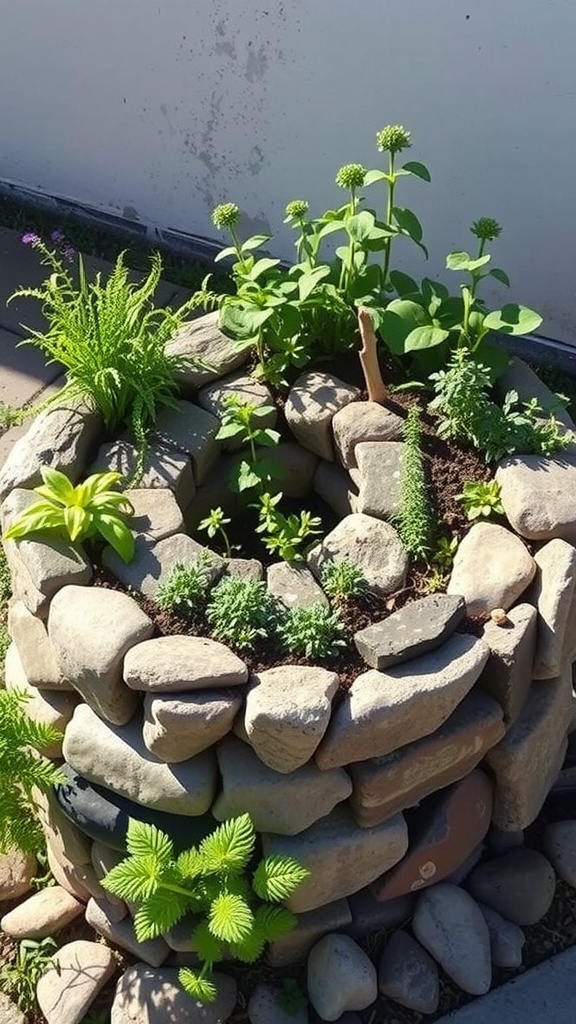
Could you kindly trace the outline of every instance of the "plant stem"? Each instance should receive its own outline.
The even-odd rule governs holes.
[[[226,555],[229,560],[232,556],[231,548],[227,534],[224,528],[221,525],[219,528],[225,547]]]
[[[389,168],[388,193],[386,217],[386,223],[387,227],[391,227],[395,184],[395,174],[394,170],[395,156],[394,152],[390,152],[389,157]],[[388,285],[388,280],[391,254],[392,236],[386,240],[383,274],[383,291],[386,292]]]

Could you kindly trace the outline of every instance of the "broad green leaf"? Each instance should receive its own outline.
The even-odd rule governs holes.
[[[357,214],[346,219],[346,229],[349,236],[354,242],[363,242],[370,236],[375,224],[375,219],[373,214],[365,209]]]
[[[367,171],[365,176],[364,185],[368,186],[374,183],[384,180],[390,180],[388,175],[383,171],[376,169]]]
[[[40,471],[45,488],[49,488],[54,500],[67,504],[73,503],[75,498],[75,488],[65,474],[60,471],[48,466],[42,466]]]
[[[371,231],[369,235],[363,242],[363,247],[371,252],[379,252],[385,249],[389,239],[396,236],[396,232],[376,225]]]
[[[275,267],[279,265],[280,261],[279,259],[264,257],[255,262],[248,275],[250,279],[256,281],[264,274]]]
[[[256,407],[251,413],[252,420],[264,419],[269,418],[272,414],[276,414],[276,410],[274,406],[268,405]]]
[[[126,846],[128,853],[134,856],[148,856],[155,857],[160,865],[167,866],[174,858],[173,844],[169,837],[154,825],[130,818],[126,838]]]
[[[464,313],[464,305],[461,297],[451,296],[442,302],[436,313],[436,319],[442,328],[447,329],[451,329],[461,326]]]
[[[231,257],[237,257],[237,253],[235,247],[231,246],[228,246],[219,251],[214,258],[214,262],[218,262],[226,258]]]
[[[224,423],[218,430],[215,436],[215,440],[223,440],[235,437],[244,434],[246,430],[245,424],[237,423]]]
[[[324,224],[318,233],[318,239],[322,239],[335,232],[345,229],[345,221],[342,219],[337,219]]]
[[[125,563],[129,563],[134,556],[135,548],[134,536],[126,525],[117,515],[95,512],[93,518],[93,524],[102,536],[119,555]]]
[[[418,293],[419,289],[417,282],[408,275],[402,272],[393,269],[390,274],[390,280],[396,292],[401,298],[411,294]]]
[[[259,899],[275,902],[280,902],[288,898],[309,875],[310,871],[289,856],[275,855],[262,860],[256,870],[253,880],[253,887]]]
[[[203,858],[206,871],[212,873],[238,873],[246,867],[253,853],[255,842],[255,834],[251,819],[247,813],[224,822],[211,834],[204,839],[200,847],[200,852]]]
[[[230,488],[233,493],[238,493],[256,487],[260,484],[260,478],[253,470],[249,463],[243,460],[233,469],[233,475],[231,475]]]
[[[281,435],[278,431],[271,429],[267,429],[263,430],[259,430],[256,440],[258,445],[264,447],[275,447],[280,440]]]
[[[542,322],[542,317],[534,311],[526,307],[511,302],[499,310],[489,313],[484,322],[488,329],[515,336],[525,335],[538,329]]]
[[[497,280],[501,283],[510,288],[510,280],[508,276],[505,271],[500,268],[494,268],[489,271],[489,275]]]
[[[393,215],[400,229],[416,242],[420,243],[422,239],[422,228],[417,216],[410,210],[405,208],[393,207]]]
[[[405,340],[404,348],[405,352],[415,351],[434,347],[440,344],[448,338],[450,333],[436,326],[423,326],[415,329],[409,333]]]
[[[190,968],[180,968],[178,974],[178,978],[181,985],[185,992],[194,1000],[203,1003],[215,1002],[218,997],[218,990],[214,982],[205,977],[201,977],[199,973],[195,972]]]
[[[49,530],[59,530],[64,528],[64,509],[55,507],[47,502],[39,502],[31,506],[14,521],[3,533],[3,540],[19,539],[31,533]]]
[[[137,911],[134,918],[134,928],[137,941],[142,942],[154,938],[168,931],[184,916],[188,909],[188,902],[185,897],[161,886],[157,891],[144,901]]]
[[[82,483],[75,488],[75,503],[84,507],[97,495],[110,491],[121,483],[122,479],[122,474],[115,472],[106,472],[91,475]]]
[[[510,363],[510,356],[503,346],[494,342],[484,338],[474,353],[474,357],[477,362],[487,366],[490,372],[491,379],[494,381],[506,371]]]
[[[90,514],[84,509],[78,506],[73,505],[64,509],[64,522],[71,541],[74,542],[82,538],[83,533],[90,526],[91,520]]]
[[[325,265],[321,265],[301,276],[298,280],[299,301],[304,302],[316,287],[322,280],[330,275],[330,267]]]
[[[454,271],[461,272],[461,271],[472,272],[487,264],[491,258],[490,254],[486,254],[482,257],[474,258],[464,251],[459,251],[448,254],[446,261],[446,268]]]
[[[224,942],[239,942],[243,940],[251,933],[254,922],[252,911],[244,899],[236,894],[223,892],[214,899],[209,907],[208,926],[214,936]]]
[[[242,252],[246,251],[250,251],[258,248],[270,241],[272,236],[261,234],[252,236],[242,243],[241,248]]]
[[[411,174],[415,175],[425,181],[430,182],[431,178],[430,174],[427,168],[423,163],[415,161],[409,161],[403,165],[403,169]]]
[[[255,307],[251,308],[230,302],[226,302],[220,312],[219,325],[223,332],[228,332],[233,336],[243,340],[253,339],[264,324],[274,312],[273,308],[259,309]]]

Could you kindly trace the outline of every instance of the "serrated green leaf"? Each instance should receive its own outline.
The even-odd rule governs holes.
[[[214,936],[224,942],[239,942],[245,939],[250,933],[253,927],[254,919],[252,912],[246,901],[239,896],[231,893],[223,892],[213,900],[210,906],[208,920],[208,927]]]
[[[244,940],[230,944],[231,951],[235,957],[245,963],[255,963],[260,957],[264,949],[266,942],[265,938],[258,930],[254,929]]]
[[[204,839],[200,847],[200,853],[203,859],[205,871],[211,873],[240,873],[247,865],[253,853],[255,844],[255,833],[251,818],[247,813],[224,822],[211,834]]]
[[[253,888],[259,898],[273,902],[280,902],[288,898],[311,873],[291,857],[279,855],[274,855],[261,861],[256,870],[253,881]]]
[[[134,918],[134,926],[136,938],[140,942],[156,937],[168,931],[184,916],[189,904],[184,896],[162,887],[144,901],[137,911]]]
[[[159,865],[166,866],[174,859],[173,843],[170,838],[154,825],[130,818],[128,826],[126,840],[126,847],[129,854],[136,857],[145,856],[154,857]]]
[[[211,964],[218,962],[223,959],[223,945],[211,932],[206,921],[201,921],[194,930],[192,934],[192,939],[197,953],[201,960],[205,961]]]
[[[111,869],[102,881],[103,886],[114,895],[132,902],[148,899],[155,893],[158,887],[160,872],[157,860],[152,856],[142,856],[140,857],[129,857]]]
[[[195,972],[189,968],[181,968],[178,973],[179,982],[186,993],[195,1000],[204,1003],[208,1003],[216,1001],[218,994],[216,984],[207,978],[201,977],[199,973]]]
[[[202,874],[203,868],[203,859],[199,851],[195,847],[181,853],[176,860],[176,870],[182,881],[187,881],[196,879]]]
[[[258,907],[254,915],[255,921],[255,927],[263,936],[266,942],[274,941],[293,930],[297,923],[297,917],[285,908],[265,905]]]

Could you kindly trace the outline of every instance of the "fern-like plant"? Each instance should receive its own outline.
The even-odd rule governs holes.
[[[172,611],[191,619],[196,618],[205,606],[213,577],[210,557],[202,551],[193,561],[186,563],[180,561],[175,563],[170,575],[166,581],[158,586],[155,599],[158,606],[164,610]]]
[[[294,927],[296,919],[286,908],[272,905],[286,900],[310,873],[290,857],[274,856],[262,859],[249,880],[247,873],[254,854],[256,836],[250,816],[245,814],[221,825],[198,846],[175,856],[172,841],[154,826],[130,820],[127,837],[128,857],[110,871],[103,880],[104,887],[112,894],[138,904],[134,924],[137,940],[142,941],[158,936],[172,928],[185,914],[191,912],[203,918],[193,931],[192,938],[202,964],[200,971],[182,968],[178,977],[186,992],[196,1000],[209,1003],[217,998],[217,989],[211,978],[213,965],[223,959],[228,950],[241,961],[252,963],[260,957],[266,943],[282,936]]]
[[[52,763],[37,753],[58,741],[60,734],[49,725],[33,721],[25,712],[25,705],[30,696],[25,691],[14,690],[0,690],[0,854],[15,848],[28,852],[36,852],[42,845],[42,833],[38,820],[33,792],[35,788],[46,790],[64,778]]]
[[[318,602],[307,607],[296,607],[289,610],[278,628],[278,633],[283,646],[287,652],[294,655],[320,659],[336,655],[346,644],[343,625],[337,613],[321,603]]]
[[[429,541],[431,530],[431,520],[430,507],[425,478],[421,439],[422,434],[420,409],[416,406],[411,406],[404,427],[404,437],[405,447],[401,473],[401,507],[397,522],[398,531],[405,548],[409,554],[416,558],[425,558],[429,550]]]
[[[265,582],[237,577],[224,577],[213,590],[206,612],[206,617],[211,627],[212,635],[215,639],[231,645],[241,651],[253,649],[258,640],[264,640],[272,634],[278,618],[279,610],[276,600],[268,591]]]

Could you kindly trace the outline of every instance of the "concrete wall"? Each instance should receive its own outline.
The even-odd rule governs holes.
[[[186,0],[0,0],[0,180],[63,197],[141,222],[206,236],[213,235],[209,211],[216,202],[232,198],[241,204],[252,227],[278,229],[286,200],[306,195],[316,208],[335,202],[334,172],[341,163],[358,160],[374,166],[373,136],[387,122],[402,122],[414,132],[413,158],[428,162],[434,184],[407,183],[403,200],[420,212],[433,257],[427,271],[442,270],[445,252],[468,245],[468,224],[479,215],[493,215],[504,223],[506,232],[498,244],[497,262],[511,273],[515,296],[545,314],[543,334],[576,342],[576,236],[572,198],[576,155],[574,124],[576,5],[570,0],[370,0],[355,4],[341,0],[252,0],[248,3]],[[406,250],[406,268],[424,272],[424,264]],[[276,248],[288,256],[292,241],[283,235]]]

